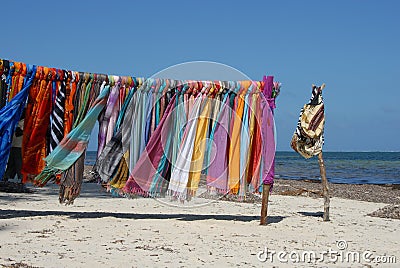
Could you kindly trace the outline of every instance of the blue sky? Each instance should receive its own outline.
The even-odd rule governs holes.
[[[283,84],[281,94],[277,100],[276,119],[278,139],[278,150],[290,150],[289,143],[298,119],[299,110],[309,98],[312,83],[319,84],[325,82],[327,86],[324,93],[326,109],[325,151],[400,151],[399,135],[400,131],[400,89],[398,83],[400,76],[400,1],[214,1],[23,1],[5,1],[1,2],[2,20],[2,35],[0,43],[0,57],[32,64],[90,72],[148,77],[169,66],[190,61],[213,61],[229,65],[241,71],[254,80],[260,80],[264,74],[272,75]]]

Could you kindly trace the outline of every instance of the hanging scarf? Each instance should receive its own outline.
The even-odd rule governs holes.
[[[180,200],[184,200],[187,199],[187,184],[189,177],[190,168],[193,154],[193,145],[196,135],[197,126],[198,120],[197,120],[201,111],[201,105],[204,97],[199,93],[194,102],[193,107],[190,112],[187,125],[181,142],[177,160],[171,174],[171,179],[168,187],[169,195],[170,195]]]
[[[145,133],[145,129],[143,127],[146,121],[148,114],[145,112],[152,107],[147,107],[147,103],[151,100],[148,99],[151,94],[149,95],[147,91],[147,87],[143,87],[135,94],[138,94],[134,112],[136,113],[136,117],[131,127],[131,136],[130,149],[130,153],[129,170],[133,170],[140,156],[144,149],[145,143],[143,142]]]
[[[79,74],[78,72],[74,72],[68,71],[68,79],[66,84],[65,103],[64,124],[64,135],[62,136],[65,136],[71,131],[74,117],[74,101],[77,88],[77,82],[79,79]]]
[[[141,155],[137,163],[132,171],[130,176],[123,190],[126,194],[139,194],[145,196],[156,194],[149,191],[154,177],[157,171],[158,164],[159,164],[163,154],[162,134],[164,127],[164,123],[167,119],[172,109],[175,105],[175,94],[169,103],[160,122],[158,126],[151,137],[145,149]]]
[[[2,109],[6,104],[6,99],[8,87],[6,82],[8,74],[9,74],[9,61],[5,60],[0,60],[0,109]]]
[[[188,180],[187,186],[188,190],[188,198],[195,196],[200,180],[201,174],[203,169],[204,155],[205,149],[206,149],[209,120],[211,109],[211,98],[208,97],[207,94],[204,94],[203,107],[201,107],[201,111],[197,120],[196,132],[193,145],[193,151],[192,158]]]
[[[109,86],[106,86],[104,81],[100,94],[96,99],[87,114],[83,119],[60,143],[45,159],[46,165],[44,169],[35,179],[38,185],[45,185],[50,178],[61,171],[64,171],[70,168],[84,153],[86,149],[90,135],[99,114],[105,106],[109,90]],[[72,202],[76,196],[75,194],[80,192],[70,188],[79,188],[74,185],[70,186],[66,185],[61,191],[61,193],[72,193],[72,196],[60,196],[61,201],[67,200],[67,202]],[[77,165],[81,165],[80,161]],[[78,171],[80,175],[82,171]]]
[[[136,117],[135,109],[138,95],[132,93],[135,91],[132,91],[130,100],[128,100],[127,106],[124,118],[122,121],[121,126],[116,133],[111,139],[105,146],[100,155],[97,159],[94,169],[100,177],[102,182],[106,183],[112,177],[122,158],[122,157],[130,147],[131,131],[132,124]]]
[[[38,67],[35,80],[30,91],[26,113],[23,139],[22,152],[23,161],[21,173],[23,174],[23,182],[27,182],[29,176],[39,174],[43,169],[45,165],[44,158],[46,155],[46,136],[50,122],[51,104],[51,95],[53,83],[51,82],[55,79],[56,71],[54,68]]]
[[[229,133],[229,116],[230,112],[229,101],[229,94],[226,93],[222,102],[220,105],[220,110],[218,113],[217,120],[215,120],[214,125],[212,129],[210,137],[210,141],[213,141],[215,146],[211,146],[209,155],[209,165],[207,169],[207,183],[208,191],[212,192],[216,191],[223,194],[226,194],[228,190],[227,184],[228,176],[228,155],[226,151],[228,147]]]
[[[275,107],[275,99],[279,93],[279,89],[274,90],[273,76],[264,77],[263,80],[264,84],[264,88],[261,101],[262,116],[261,118],[262,124],[261,122],[262,148],[262,183],[265,184],[271,185],[271,190],[274,181],[275,167],[274,159],[276,150],[275,135],[274,131],[275,131],[273,110]]]
[[[261,119],[260,96],[259,98],[260,93],[252,94],[252,103],[250,111],[250,121],[249,132],[250,138],[249,151],[247,163],[247,182],[249,185],[250,191],[258,191],[260,183],[260,169],[261,153],[262,143],[261,132],[260,127]]]
[[[237,194],[240,186],[239,181],[240,183],[240,143],[241,127],[244,108],[244,102],[243,97],[241,97],[239,92],[239,95],[235,100],[235,107],[232,113],[231,122],[230,134],[229,153],[229,161],[228,186],[231,194]]]
[[[26,79],[23,87],[15,97],[11,99],[9,103],[0,110],[0,180],[2,180],[5,171],[10,150],[12,141],[13,134],[21,116],[25,104],[28,97],[29,91],[34,79],[36,72],[36,66],[28,66],[27,81]]]
[[[123,103],[114,131],[115,133],[100,155],[93,168],[93,173],[98,176],[98,180],[102,180],[104,182],[109,182],[108,190],[118,196],[120,193],[119,189],[123,188],[129,175],[128,161],[129,157],[129,151],[125,150],[130,146],[122,146],[122,136],[123,132],[122,128],[126,129],[125,123],[132,122],[132,117],[125,117],[125,113],[132,114],[132,107],[131,102],[136,88],[131,88],[127,95],[125,100],[121,100]],[[130,133],[128,130],[125,134],[124,141],[129,143]],[[130,126],[131,123],[127,124]]]
[[[51,112],[50,129],[51,131],[50,136],[49,147],[51,153],[59,143],[64,136],[64,116],[65,110],[66,90],[66,86],[68,79],[68,71],[58,70],[59,77],[60,83],[59,81],[59,86],[55,100],[52,113]]]
[[[179,109],[179,96],[176,95],[175,100],[171,103],[172,107],[168,112],[167,116],[163,122],[161,131],[160,136],[160,142],[162,149],[162,155],[158,164],[157,169],[152,179],[151,184],[149,188],[149,192],[151,196],[158,196],[165,193],[168,184],[171,165],[173,165],[172,161],[171,163],[172,157],[174,144],[173,143],[174,137],[173,132],[175,128],[178,123]],[[165,101],[159,103],[161,104],[159,105],[160,110],[165,103]],[[165,113],[164,107],[162,113]],[[165,100],[164,96],[161,98]]]
[[[26,78],[26,73],[27,69],[25,64],[20,62],[13,62],[13,63],[10,74],[11,74],[10,78],[11,82],[11,86],[10,86],[7,98],[7,102],[9,102],[22,88]]]
[[[110,91],[110,95],[107,101],[107,104],[104,112],[101,117],[101,120],[99,125],[98,142],[98,149],[97,153],[98,157],[99,157],[105,145],[111,140],[115,125],[116,121],[116,117],[118,113],[119,109],[117,109],[119,97],[120,89],[119,91],[120,85],[118,81]]]
[[[77,111],[73,126],[75,128],[86,118],[88,109],[90,109],[97,101],[97,97],[100,91],[106,84],[104,75],[101,75],[85,73],[80,77],[83,77],[83,82],[77,95],[80,96],[76,102],[75,105]],[[86,150],[85,148],[75,163],[70,167],[61,180],[59,197],[60,203],[64,202],[68,204],[72,203],[79,194],[83,178],[85,155]]]
[[[245,94],[245,92],[242,96],[244,103],[244,109],[243,113],[241,130],[240,141],[240,178],[239,182],[240,186],[239,191],[239,196],[240,198],[244,197],[247,191],[247,180],[246,176],[247,174],[246,170],[249,151],[250,138],[249,131],[249,98],[250,94]],[[250,93],[253,86],[252,84],[248,90]]]

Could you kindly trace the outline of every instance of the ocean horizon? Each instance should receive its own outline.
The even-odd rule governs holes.
[[[323,153],[324,160],[326,168],[327,180],[332,183],[353,184],[400,184],[400,152],[394,151],[364,151],[360,152],[342,151],[338,152],[328,151]],[[275,178],[282,179],[293,179],[302,180],[306,179],[313,180],[320,180],[320,176],[318,158],[314,157],[309,159],[305,159],[296,152],[288,151],[277,151],[275,159]],[[96,151],[87,151],[85,162],[86,165],[94,165],[96,158]]]

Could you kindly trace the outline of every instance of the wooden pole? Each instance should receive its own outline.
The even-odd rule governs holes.
[[[329,221],[329,212],[330,202],[329,193],[328,182],[326,176],[326,171],[323,158],[322,151],[318,154],[318,157],[320,171],[322,184],[323,189],[324,205],[324,209],[323,220],[325,221]]]
[[[268,202],[270,189],[271,185],[267,184],[263,184],[262,199],[261,216],[260,221],[260,225],[266,225],[267,223],[267,218]]]

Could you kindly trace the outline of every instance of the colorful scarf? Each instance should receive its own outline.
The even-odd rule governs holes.
[[[275,136],[274,130],[275,131],[273,110],[275,107],[275,99],[279,93],[279,89],[280,85],[274,88],[273,77],[271,76],[266,77],[264,76],[263,80],[264,84],[264,88],[263,93],[261,96],[261,108],[262,112],[261,121],[262,148],[262,169],[261,179],[263,184],[271,185],[271,190],[274,180],[274,162],[276,149]]]
[[[49,179],[57,173],[59,173],[68,169],[82,156],[86,149],[90,135],[99,114],[105,106],[110,88],[104,82],[100,94],[96,99],[87,114],[83,119],[67,136],[63,138],[59,145],[45,158],[46,165],[43,170],[35,179],[38,185],[45,185]]]
[[[51,104],[51,97],[53,84],[52,82],[56,76],[56,70],[52,68],[41,67],[39,66],[36,73],[36,78],[33,83],[29,95],[26,111],[22,150],[22,154],[23,160],[21,173],[23,174],[23,182],[27,181],[29,176],[39,174],[43,169],[45,165],[44,158],[46,156],[47,148],[47,143],[46,139],[50,122]]]
[[[198,120],[199,115],[201,111],[201,105],[205,98],[199,93],[194,102],[193,107],[190,112],[187,124],[182,139],[179,149],[178,157],[172,171],[171,176],[170,182],[168,187],[169,195],[181,200],[187,199],[187,187],[192,159],[193,153],[193,145],[196,135],[197,126]]]
[[[129,94],[131,97],[127,99],[127,102],[124,115],[124,120],[118,120],[121,125],[116,132],[116,133],[106,145],[97,159],[94,169],[101,178],[102,182],[106,183],[113,176],[116,169],[121,163],[122,157],[130,147],[131,131],[132,124],[135,118],[136,113],[134,109],[136,105],[138,95],[134,94],[134,90],[131,90],[132,93]],[[120,124],[118,122],[117,126]]]
[[[150,188],[154,177],[157,171],[158,166],[163,155],[164,147],[162,143],[162,139],[164,128],[164,123],[175,105],[175,94],[169,103],[160,122],[158,126],[151,137],[145,149],[138,160],[134,168],[131,172],[131,175],[125,185],[123,191],[128,194],[140,194],[144,196],[155,194],[150,192]]]
[[[210,153],[208,166],[207,171],[207,185],[210,192],[216,191],[225,195],[228,191],[227,183],[228,179],[228,155],[226,152],[228,147],[229,135],[229,123],[230,115],[229,98],[229,94],[226,94],[220,106],[221,107],[216,120],[212,129],[210,137],[210,142],[213,141],[215,146],[210,148]]]
[[[28,66],[27,77],[23,86],[22,90],[20,90],[10,102],[0,110],[0,180],[2,180],[5,171],[10,150],[13,136],[16,127],[19,121],[29,93],[30,88],[33,82],[36,72],[36,66]]]

